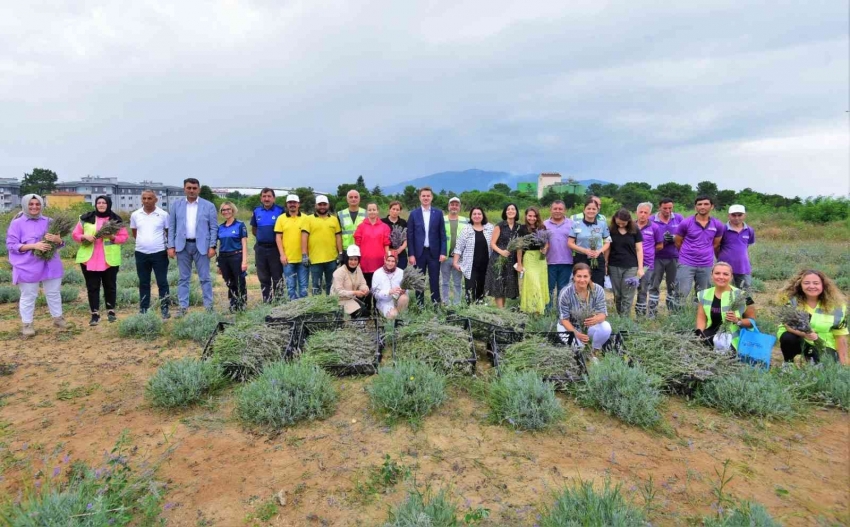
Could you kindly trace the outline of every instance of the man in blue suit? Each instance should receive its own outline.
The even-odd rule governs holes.
[[[441,300],[439,283],[440,273],[440,264],[446,260],[447,248],[447,242],[445,224],[442,211],[431,207],[433,192],[431,188],[426,186],[420,189],[419,196],[421,207],[412,210],[408,218],[407,231],[409,258],[409,264],[415,266],[428,276],[432,302],[439,304]],[[424,293],[417,291],[417,301],[421,306],[424,302]]]
[[[184,181],[184,192],[186,199],[175,202],[169,211],[169,222],[167,251],[170,258],[177,258],[179,272],[178,289],[179,310],[177,316],[184,316],[189,306],[190,283],[193,261],[197,271],[203,295],[203,302],[206,309],[213,310],[213,295],[210,274],[210,259],[215,257],[218,230],[217,212],[214,204],[199,197],[200,189],[199,180],[187,177]]]

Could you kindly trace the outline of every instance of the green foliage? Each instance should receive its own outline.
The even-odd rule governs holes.
[[[119,323],[119,335],[124,338],[132,338],[148,340],[158,337],[162,334],[163,328],[163,323],[159,314],[149,310],[146,314],[135,314],[122,319]]]
[[[850,199],[843,197],[836,198],[819,196],[819,197],[807,199],[798,207],[798,212],[799,216],[803,221],[822,224],[835,221],[842,221],[850,217]]]
[[[704,518],[703,523],[704,527],[780,527],[781,524],[774,520],[764,507],[760,504],[746,501],[742,501],[725,514],[719,517],[710,517]]]
[[[500,350],[499,362],[500,368],[522,371],[530,370],[545,377],[570,377],[576,379],[581,376],[582,369],[580,364],[576,359],[576,354],[571,346],[550,344],[545,338],[534,335],[526,335],[525,339],[505,347],[504,350]]]
[[[339,302],[339,298],[335,296],[317,295],[285,302],[272,308],[270,315],[274,318],[280,320],[290,320],[299,317],[330,317],[340,312]]]
[[[236,412],[246,422],[276,430],[296,423],[302,420],[313,420],[325,418],[332,414],[335,408],[338,396],[330,375],[315,366],[298,363],[277,362],[266,367],[259,377],[241,389],[237,395]]]
[[[457,518],[458,507],[450,499],[444,488],[434,495],[429,488],[422,492],[414,488],[408,492],[406,499],[390,512],[388,520],[383,527],[454,527],[458,525]]]
[[[116,307],[122,308],[138,306],[140,302],[140,294],[138,288],[121,288],[119,287],[116,292]],[[101,295],[101,304],[105,306],[105,294],[102,290]]]
[[[148,382],[146,390],[146,395],[154,407],[168,408],[185,407],[200,401],[203,396],[221,387],[225,381],[222,370],[219,365],[209,362],[203,362],[193,358],[182,359],[169,361],[162,365]]]
[[[9,285],[10,286],[0,286],[0,304],[5,303],[14,303],[19,301],[20,297],[20,291],[18,287]]]
[[[830,357],[826,357],[818,364],[807,364],[799,368],[791,364],[784,365],[777,373],[780,381],[792,391],[797,399],[817,404],[837,407],[850,412],[850,368],[842,365]]]
[[[646,428],[657,427],[661,421],[661,415],[658,409],[664,400],[660,392],[661,378],[648,373],[638,364],[631,368],[622,358],[608,355],[599,362],[590,366],[585,385],[579,388],[578,399],[581,404],[598,408],[630,424]]]
[[[85,281],[81,271],[76,268],[69,268],[65,270],[62,280],[62,284],[75,285],[83,285]]]
[[[76,302],[79,298],[80,288],[75,286],[66,286],[62,285],[60,290],[60,294],[62,303],[69,303]]]
[[[184,340],[191,340],[199,344],[204,345],[216,329],[221,318],[218,313],[205,310],[201,311],[193,311],[181,318],[176,320],[171,329],[171,336],[177,339]]]
[[[396,328],[395,345],[393,356],[393,360],[414,360],[423,362],[438,370],[448,374],[456,374],[467,369],[462,367],[458,370],[459,365],[464,366],[471,357],[471,345],[468,331],[462,328],[444,323],[436,319],[423,317],[406,325]]]
[[[213,203],[215,203],[216,197],[211,188],[207,185],[201,185],[199,193],[199,197],[200,197]]]
[[[716,377],[702,385],[697,392],[697,400],[702,404],[724,412],[740,416],[750,416],[767,418],[788,419],[796,415],[794,398],[790,389],[782,384],[776,376],[760,368],[746,367],[733,374]]]
[[[117,283],[118,287],[125,288],[138,288],[139,284],[139,280],[138,276],[136,272],[119,272],[117,276]]]
[[[550,384],[543,381],[536,371],[507,371],[489,386],[488,403],[490,410],[489,417],[492,422],[524,430],[539,430],[547,428],[564,416],[564,411],[560,402],[555,395],[554,387]]]
[[[399,361],[388,367],[381,367],[373,382],[367,387],[371,407],[386,421],[392,423],[398,420],[405,420],[416,425],[423,418],[446,400],[446,376],[433,370],[424,363],[413,361]]]
[[[0,283],[11,283],[12,279],[12,273],[10,270],[4,269],[0,269]]]
[[[622,495],[620,484],[613,486],[607,479],[601,492],[597,492],[590,481],[580,480],[577,485],[565,488],[559,493],[554,496],[554,504],[543,509],[537,524],[541,527],[586,526],[635,527],[646,525],[646,521],[641,511],[627,502]]]
[[[128,454],[136,450],[127,448],[129,439],[125,432],[110,453],[104,456],[104,468],[93,469],[82,462],[71,462],[66,481],[52,480],[41,486],[40,490],[28,490],[20,501],[15,501],[6,509],[0,508],[0,523],[17,527],[69,526],[82,527],[122,526],[130,524],[143,525],[153,525],[162,509],[161,504],[165,487],[155,480],[157,466],[136,473],[129,465]]]
[[[228,326],[213,340],[211,360],[222,365],[227,375],[233,380],[243,382],[249,378],[259,374],[266,365],[283,359],[286,350],[291,341],[291,326],[268,326],[264,325],[250,326],[244,323],[240,323]]]
[[[34,168],[31,173],[25,173],[20,185],[20,196],[33,193],[43,197],[56,190],[56,184],[58,180],[58,175],[53,171],[49,169],[38,168]],[[24,203],[24,208],[28,205]]]
[[[300,357],[301,361],[327,368],[353,367],[375,365],[377,349],[377,336],[374,331],[370,335],[366,330],[350,327],[345,327],[332,330],[324,330],[311,333],[304,344]]]

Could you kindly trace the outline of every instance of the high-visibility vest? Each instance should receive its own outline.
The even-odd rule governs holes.
[[[446,235],[447,243],[447,251],[451,245],[451,227],[450,220],[448,215],[444,215],[444,219]],[[462,230],[464,226],[470,223],[468,218],[463,216],[458,216],[457,220],[458,222],[457,233],[455,234],[459,235]]]
[[[738,343],[740,336],[740,328],[737,324],[725,321],[725,315],[730,309],[729,305],[734,297],[733,295],[743,294],[742,290],[732,286],[730,291],[727,291],[722,294],[720,299],[721,303],[721,315],[724,320],[723,324],[726,332],[732,334],[732,345],[737,349]],[[705,312],[708,325],[710,325],[711,319],[711,309],[713,301],[715,297],[715,286],[704,290],[699,293],[699,300],[701,305]],[[735,314],[742,319],[746,307]]]
[[[847,306],[842,305],[830,311],[822,308],[820,303],[813,309],[803,302],[802,308],[811,315],[810,324],[812,331],[815,331],[823,342],[825,347],[835,350],[838,348],[832,331],[847,328],[846,310]],[[780,325],[777,334],[778,338],[787,331],[784,325]],[[793,307],[800,308],[796,299],[792,299],[790,303]],[[810,343],[812,342],[806,339]]]
[[[121,265],[121,246],[105,239],[102,240],[106,263],[111,267],[117,267]],[[76,255],[76,263],[85,263],[89,261],[93,255],[94,243],[83,243],[80,246]],[[84,234],[93,236],[97,233],[96,223],[82,222],[83,230]]]
[[[349,246],[354,244],[354,233],[356,229],[366,218],[366,211],[359,207],[356,220],[352,223],[349,209],[345,207],[345,209],[337,213],[341,228],[343,250],[346,250]]]

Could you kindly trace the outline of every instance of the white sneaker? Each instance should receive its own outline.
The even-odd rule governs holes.
[[[36,332],[35,333],[34,327],[32,323],[24,323],[22,326],[22,337],[27,338],[35,336]]]

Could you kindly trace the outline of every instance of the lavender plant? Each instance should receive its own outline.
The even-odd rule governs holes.
[[[71,233],[75,224],[75,220],[66,215],[55,215],[49,222],[47,233],[64,237]],[[42,238],[42,242],[47,243],[51,248],[46,251],[42,251],[36,250],[32,252],[41,260],[49,261],[54,257],[60,245]]]

